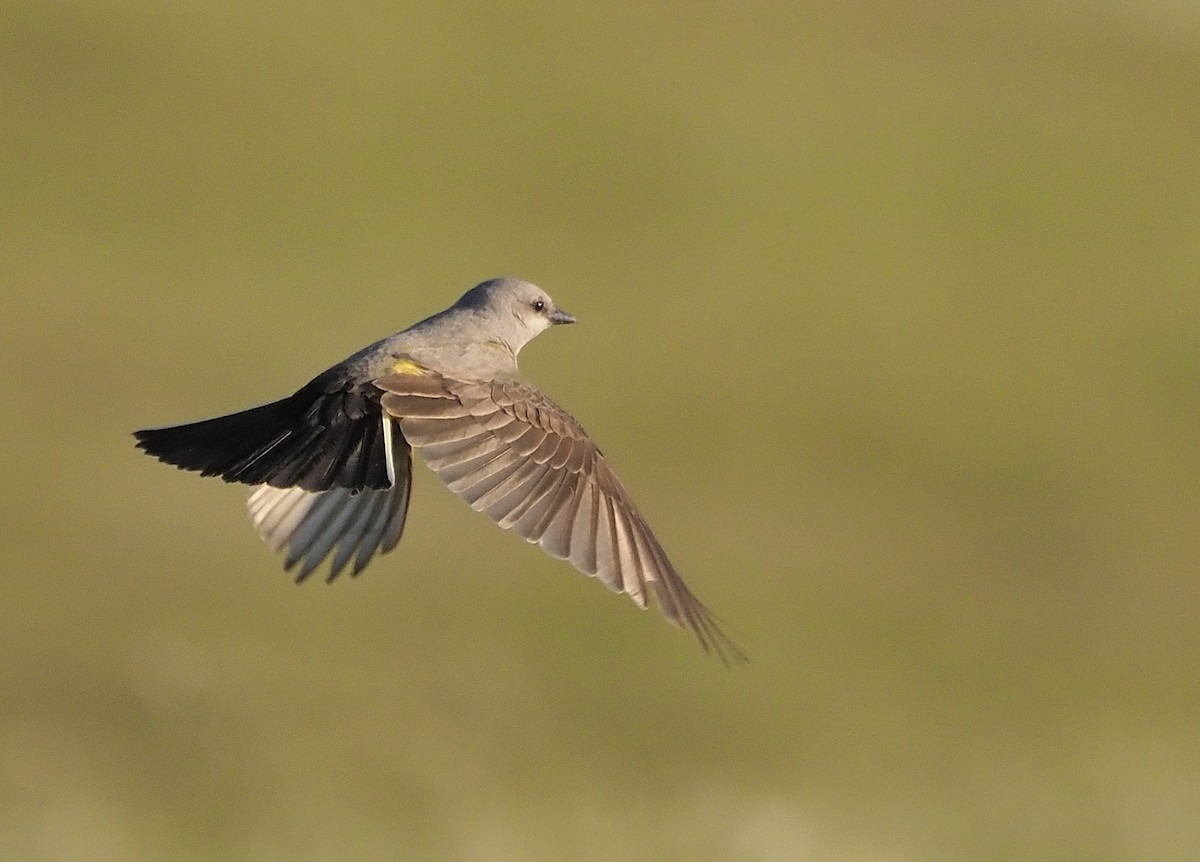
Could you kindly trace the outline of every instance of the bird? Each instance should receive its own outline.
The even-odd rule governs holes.
[[[162,462],[234,483],[255,486],[248,499],[249,519],[273,552],[284,552],[284,569],[302,583],[328,559],[328,582],[347,569],[356,577],[376,555],[394,550],[402,537],[409,508],[413,449],[451,491],[495,522],[646,609],[651,593],[665,617],[678,628],[691,630],[703,648],[730,666],[747,658],[710,611],[693,595],[603,454],[578,421],[520,375],[516,359],[524,346],[542,331],[576,321],[535,284],[512,278],[496,278],[477,284],[446,309],[362,349],[313,378],[289,397],[247,410],[187,424],[135,431],[136,446]]]

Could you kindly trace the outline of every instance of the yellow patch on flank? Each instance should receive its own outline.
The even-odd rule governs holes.
[[[424,376],[430,373],[428,369],[408,357],[401,357],[392,367],[392,371],[400,374],[417,375]]]

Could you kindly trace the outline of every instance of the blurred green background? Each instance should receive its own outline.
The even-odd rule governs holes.
[[[7,860],[1196,860],[1200,847],[1200,6],[1167,1],[927,3],[496,5],[469,11],[437,4],[10,2],[0,10],[0,272],[3,523],[0,592],[0,858]],[[581,419],[604,448],[698,595],[740,631],[753,663],[729,673],[685,635],[490,525],[419,470],[406,541],[357,580],[294,587],[245,521],[244,490],[173,471],[134,451],[130,430],[203,418],[281,397],[356,348],[443,307],[478,280],[503,273],[538,281],[582,323],[540,338],[523,356],[524,371]]]

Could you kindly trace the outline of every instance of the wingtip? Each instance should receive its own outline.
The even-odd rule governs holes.
[[[749,657],[739,644],[716,619],[706,612],[703,622],[695,626],[689,626],[697,637],[706,653],[716,656],[726,668],[731,670],[749,664]]]
[[[716,656],[726,668],[732,669],[749,663],[749,657],[739,644],[739,638],[745,637],[715,615],[688,590],[684,595],[668,598],[669,603],[673,598],[676,604],[664,603],[661,591],[655,593],[665,617],[676,627],[694,635],[705,653]],[[736,631],[736,636],[729,631]]]
[[[710,646],[705,648],[708,653],[715,654],[728,671],[744,667],[750,663],[750,659],[747,653],[731,638],[723,632],[719,632],[719,639]]]

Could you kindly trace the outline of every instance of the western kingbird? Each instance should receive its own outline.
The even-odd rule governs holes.
[[[630,598],[644,610],[649,590],[670,622],[693,631],[703,647],[728,662],[745,658],[686,585],[596,445],[573,417],[518,375],[517,356],[524,345],[550,326],[575,322],[538,286],[514,279],[494,279],[475,286],[449,308],[361,350],[321,374],[288,398],[233,414],[184,425],[135,432],[138,447],[168,464],[256,487],[247,502],[252,523],[273,551],[286,550],[284,570],[298,569],[296,581],[303,581],[331,555],[329,581],[348,566],[356,576],[376,554],[391,551],[402,537],[410,496],[412,447],[452,491],[498,524]]]

